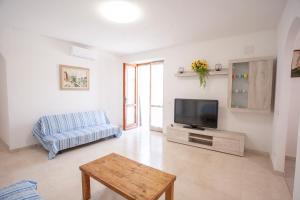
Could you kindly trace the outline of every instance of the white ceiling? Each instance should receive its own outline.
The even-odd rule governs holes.
[[[141,7],[143,14],[142,19],[130,24],[115,24],[104,19],[97,11],[100,0],[0,0],[0,26],[10,26],[36,32],[43,35],[93,46],[119,54],[128,54],[155,49],[162,48],[190,41],[214,39],[228,36],[237,35],[264,30],[277,28],[276,27],[284,7],[286,0],[135,0],[134,2]]]

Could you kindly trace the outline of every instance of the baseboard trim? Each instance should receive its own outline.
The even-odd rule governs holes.
[[[6,144],[1,138],[0,141],[1,145],[3,145],[8,152],[15,152],[26,149],[37,147],[42,146],[38,143],[32,144],[27,146],[15,148],[13,149],[10,148],[8,144]]]
[[[285,156],[286,161],[287,160],[296,161],[296,157],[290,156]]]
[[[272,162],[270,153],[258,150],[250,149],[246,148],[245,151],[245,152],[249,152],[259,155],[267,157],[270,159],[270,163],[272,167],[273,171],[272,169],[274,175],[280,176],[284,177],[284,172],[279,171],[275,170],[274,170]]]
[[[32,144],[24,147],[14,148],[16,149],[11,149],[8,151],[13,152],[18,152],[19,151],[28,149],[37,147],[42,146],[40,144],[36,143],[37,144]]]
[[[270,153],[258,150],[253,149],[245,148],[245,152],[249,152],[252,153],[259,155],[270,157]]]
[[[273,169],[273,174],[275,174],[275,175],[284,177],[284,172],[278,171]]]
[[[1,139],[0,138],[0,143],[3,144],[3,145],[7,151],[9,151],[9,147],[8,144],[7,144]]]

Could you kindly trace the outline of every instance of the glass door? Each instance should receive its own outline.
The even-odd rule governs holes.
[[[150,126],[150,78],[150,73],[151,65],[148,63],[144,64],[138,64],[137,72],[138,74],[138,121],[139,126],[147,130],[149,130]]]
[[[157,131],[162,131],[163,125],[163,62],[153,62],[152,64],[151,62],[150,73],[150,85],[151,89],[150,90],[150,130]]]
[[[124,63],[123,66],[123,129],[126,130],[137,127],[137,67],[136,65],[128,64]]]

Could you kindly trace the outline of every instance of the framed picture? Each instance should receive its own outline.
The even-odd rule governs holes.
[[[300,77],[300,50],[294,50],[293,55],[292,63],[291,68],[291,77]]]
[[[89,76],[89,70],[88,68],[74,67],[75,66],[60,65],[60,88],[63,90],[89,90],[89,81],[90,83]]]

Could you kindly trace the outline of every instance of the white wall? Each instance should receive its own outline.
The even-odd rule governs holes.
[[[299,89],[300,87],[300,78],[290,78],[290,100],[289,104],[288,123],[288,131],[287,136],[286,151],[286,155],[292,157],[296,157],[297,147],[298,126],[299,119],[300,113],[300,103],[299,105],[300,99]],[[300,49],[300,32],[299,32],[296,40],[293,49]]]
[[[300,137],[298,137],[297,142],[298,140],[297,150],[296,163],[295,174],[293,195],[293,200],[300,200]],[[298,135],[300,135],[300,119],[298,122]]]
[[[122,90],[123,82],[123,75],[122,77],[123,70],[123,66],[121,62],[119,57],[111,56],[101,56],[99,59],[100,75],[99,80],[100,78],[100,88],[101,86],[100,94],[101,106],[107,113],[112,123],[122,126],[122,116],[123,108],[122,110],[123,96]]]
[[[8,145],[9,143],[9,126],[8,113],[7,90],[6,71],[6,65],[4,57],[1,55],[1,51],[0,54],[0,138],[2,141]]]
[[[288,0],[286,7],[283,12],[277,31],[277,56],[278,54],[277,65],[276,90],[274,118],[272,140],[272,154],[271,156],[274,169],[281,172],[284,172],[285,155],[286,151],[286,145],[288,129],[288,118],[290,98],[290,86],[291,82],[290,80],[290,76],[292,53],[296,39],[297,35],[300,30],[300,0]]]
[[[227,91],[228,77],[209,77],[207,86],[204,90],[200,88],[198,78],[178,78],[174,76],[178,67],[186,66],[190,66],[193,59],[200,58],[205,58],[213,68],[216,63],[220,62],[227,68],[229,59],[235,59],[248,57],[271,56],[276,56],[276,35],[275,31],[265,31],[246,35],[201,42],[194,42],[189,44],[153,51],[127,56],[122,59],[125,62],[138,62],[142,60],[147,60],[164,59],[165,63],[164,74],[164,120],[164,129],[168,124],[173,123],[173,104],[174,98],[193,98],[218,99],[220,107],[219,112],[219,128],[229,130],[243,132],[247,134],[246,145],[247,148],[254,149],[266,152],[270,152],[271,146],[271,131],[273,114],[264,114],[234,113],[227,110]]]
[[[121,63],[119,58],[107,53],[99,51],[99,57],[97,61],[91,61],[70,56],[71,43],[48,38],[31,33],[18,30],[6,29],[1,31],[0,40],[0,51],[5,59],[7,72],[8,110],[10,118],[10,148],[12,149],[21,147],[36,143],[36,141],[32,136],[31,131],[34,123],[40,116],[48,114],[102,109],[106,111],[112,122],[119,124],[121,123],[121,101],[114,101],[113,95],[116,93],[115,98],[119,98],[121,93],[120,76],[114,71],[121,70]],[[86,67],[90,69],[90,90],[86,91],[67,91],[59,89],[59,64]]]

